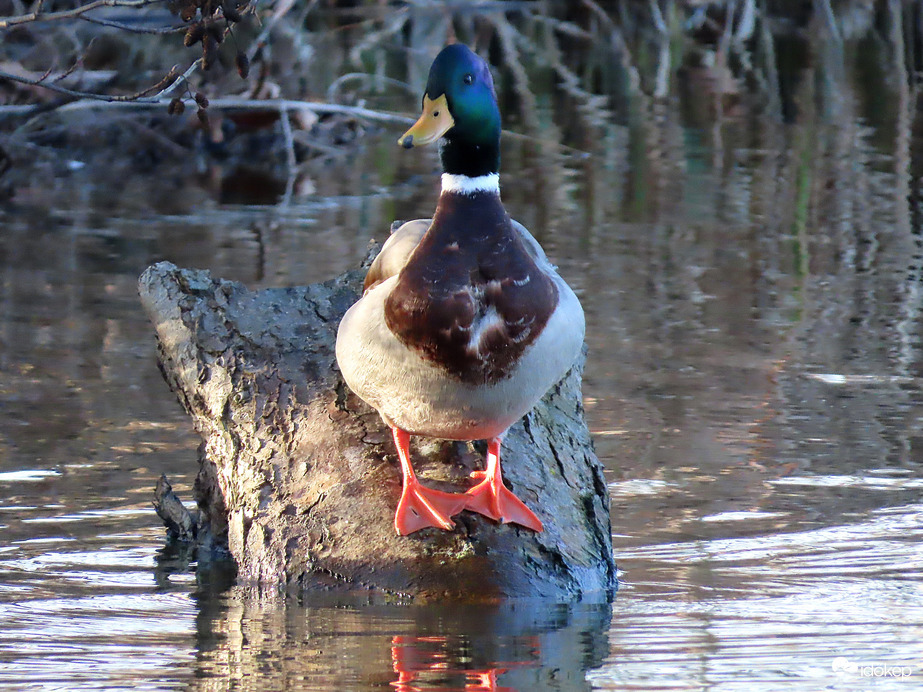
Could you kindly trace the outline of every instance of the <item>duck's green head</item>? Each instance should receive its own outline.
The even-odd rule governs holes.
[[[476,176],[499,172],[500,115],[491,74],[486,62],[462,44],[453,44],[444,48],[435,59],[431,68],[423,100],[423,113],[417,122],[398,140],[400,145],[407,148],[429,144],[444,137],[441,153],[443,167],[447,173]]]

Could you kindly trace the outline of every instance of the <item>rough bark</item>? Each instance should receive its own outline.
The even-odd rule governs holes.
[[[503,446],[503,470],[508,484],[545,523],[540,535],[513,525],[499,525],[467,511],[457,516],[454,532],[428,528],[403,538],[394,533],[393,515],[401,490],[400,468],[388,430],[375,411],[355,396],[341,380],[333,351],[339,319],[360,294],[364,270],[354,270],[325,283],[304,287],[251,291],[240,284],[211,277],[209,273],[161,263],[146,269],[139,282],[142,302],[156,328],[162,372],[202,435],[195,492],[200,511],[195,530],[200,541],[219,550],[226,544],[244,581],[307,588],[326,586],[374,590],[417,599],[493,600],[497,598],[538,596],[564,599],[609,593],[615,582],[606,486],[583,415],[581,381],[583,358],[537,407],[511,429]],[[483,466],[485,445],[414,438],[412,449],[415,467],[429,486],[461,491],[472,485],[468,473]]]

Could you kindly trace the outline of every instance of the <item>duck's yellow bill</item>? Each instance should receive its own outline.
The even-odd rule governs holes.
[[[423,113],[414,125],[398,139],[399,145],[405,148],[410,148],[430,144],[437,140],[455,125],[454,120],[449,110],[446,98],[444,94],[434,100],[425,94],[423,98]]]

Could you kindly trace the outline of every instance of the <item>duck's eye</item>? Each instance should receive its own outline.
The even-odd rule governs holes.
[[[469,85],[473,84],[474,80],[474,78],[473,74],[469,73],[464,75],[463,80],[464,84]]]

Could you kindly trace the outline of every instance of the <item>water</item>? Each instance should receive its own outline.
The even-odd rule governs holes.
[[[435,199],[434,159],[394,147],[399,128],[377,127],[341,154],[305,162],[289,198],[285,171],[251,171],[245,198],[233,185],[241,172],[215,162],[107,174],[92,160],[20,189],[0,215],[0,688],[13,689],[598,690],[633,689],[746,690],[910,690],[923,681],[923,426],[921,422],[921,152],[915,99],[893,69],[893,51],[867,26],[830,71],[830,55],[818,44],[781,56],[779,104],[715,66],[678,71],[663,102],[636,93],[601,105],[537,98],[533,124],[512,114],[511,128],[543,136],[504,141],[504,197],[511,212],[534,231],[580,295],[588,316],[587,412],[611,490],[614,548],[622,583],[613,604],[508,604],[490,609],[402,606],[313,594],[288,598],[229,585],[226,573],[197,571],[185,555],[163,550],[163,531],[149,503],[156,479],[165,472],[181,496],[190,497],[198,438],[156,369],[153,334],[136,300],[136,278],[147,265],[162,258],[261,287],[318,282],[352,266],[395,219],[428,215]]]

